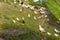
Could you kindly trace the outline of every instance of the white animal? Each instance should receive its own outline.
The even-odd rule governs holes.
[[[46,14],[45,17],[48,17]]]
[[[30,14],[28,14],[29,19],[30,18]]]
[[[55,33],[56,34],[54,34],[57,38],[59,35]]]
[[[13,23],[16,23],[15,19],[14,21],[13,19]]]
[[[7,0],[4,0],[5,3]]]
[[[17,18],[15,19],[19,21],[21,19]]]
[[[29,0],[24,0],[27,1]]]
[[[56,22],[59,23],[59,21]]]
[[[28,8],[30,6],[23,4],[22,7]]]
[[[56,29],[53,30],[57,33],[58,33],[60,32]]]
[[[44,28],[41,27],[41,25],[39,25],[39,30],[42,32],[46,32]]]
[[[21,6],[20,2],[19,5]]]
[[[38,17],[38,19],[42,18],[44,15],[42,15]]]
[[[24,10],[20,9],[20,13],[21,12]]]
[[[47,12],[45,11],[40,11],[41,14],[45,14]]]
[[[51,33],[47,32],[48,35],[51,35]]]
[[[31,6],[30,9],[33,10],[34,10],[34,6]]]
[[[31,7],[31,5],[28,5],[28,7]]]
[[[43,11],[43,9],[41,8],[38,10]]]
[[[46,20],[49,21],[49,19]]]
[[[28,8],[30,6],[26,5],[25,4],[25,8]]]
[[[22,20],[24,20],[24,17],[22,17]]]
[[[19,3],[20,7],[21,6],[21,2],[23,1],[20,0]]]
[[[14,0],[14,4],[16,4],[16,0]]]
[[[42,10],[46,10],[46,8],[45,7],[41,7]]]
[[[13,3],[16,4],[16,2]]]
[[[37,19],[34,15],[34,20],[36,20]]]
[[[23,4],[22,7],[25,7],[27,5]]]
[[[38,12],[36,11],[33,12],[36,14],[38,14]]]

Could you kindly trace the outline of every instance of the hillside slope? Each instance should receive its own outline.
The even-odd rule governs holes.
[[[50,12],[47,10],[47,8],[43,7],[41,5],[39,5],[38,1],[37,4],[36,3],[34,5],[32,5],[32,0],[29,1],[29,0],[28,1],[24,1],[24,0],[17,0],[15,3],[14,0],[7,0],[8,1],[0,0],[0,40],[60,40],[60,25],[59,24],[60,24],[60,22],[58,20],[54,20],[55,19],[55,17],[52,17],[52,14],[50,14]],[[43,8],[44,13],[46,10],[47,14],[43,14],[41,13],[40,8]],[[21,4],[20,2],[22,2]],[[29,6],[28,8],[27,6]],[[31,3],[31,4],[30,3]],[[22,4],[22,5],[21,5]],[[37,6],[37,7],[36,7]],[[31,7],[31,8],[30,7]],[[57,22],[58,21],[58,22]],[[58,32],[57,32],[58,31]]]
[[[56,16],[56,18],[60,20],[60,0],[46,0],[46,5],[49,9],[50,11],[51,9],[52,14]]]

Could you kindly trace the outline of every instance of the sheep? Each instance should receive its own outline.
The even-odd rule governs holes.
[[[58,33],[60,32],[56,29],[53,30],[57,33]]]
[[[24,10],[20,9],[20,13],[21,12]]]
[[[22,5],[25,3],[21,2],[21,6]]]
[[[40,10],[42,11],[47,9],[45,7],[41,7]]]
[[[36,14],[38,14],[38,12],[36,11],[33,12]]]
[[[34,20],[36,20],[37,19],[34,15]]]
[[[16,23],[15,19],[14,21],[13,19],[13,23]]]
[[[48,21],[51,19],[47,18],[47,22]]]
[[[14,4],[16,4],[16,0],[14,0]]]
[[[17,18],[15,19],[18,21],[21,19]]]
[[[57,23],[60,23],[58,20]]]
[[[38,17],[38,19],[42,18],[44,15],[42,15]]]
[[[27,1],[29,0],[24,0]]]
[[[30,6],[30,9],[33,10],[34,10],[34,6]]]
[[[33,7],[37,9],[38,9],[38,6]]]
[[[24,17],[22,17],[22,20],[24,20]]]
[[[38,10],[43,11],[43,9],[41,8]]]
[[[51,35],[51,33],[47,32],[48,35]]]
[[[30,18],[30,14],[28,14],[28,18]]]
[[[23,1],[20,0],[19,3],[20,7],[21,6],[21,2]]]
[[[41,14],[45,14],[47,12],[45,11],[40,11]]]
[[[22,7],[29,8],[31,7],[31,5],[27,5],[23,4]]]
[[[27,5],[23,4],[22,7],[25,7]]]
[[[20,6],[21,6],[20,2],[19,5]]]
[[[27,5],[25,5],[25,8],[29,8],[29,6]]]
[[[39,25],[39,30],[42,32],[46,32],[44,28],[41,27],[41,25]]]
[[[25,21],[23,20],[21,22],[23,26],[25,23]]]
[[[21,22],[23,26],[25,24],[24,17],[22,17],[22,21]]]
[[[16,2],[13,3],[16,4]]]
[[[56,34],[54,34],[57,38],[59,35],[55,33]]]
[[[45,18],[49,17],[46,15],[45,15],[44,14]]]
[[[31,7],[31,5],[28,5],[28,7]]]
[[[5,3],[7,0],[4,0]]]

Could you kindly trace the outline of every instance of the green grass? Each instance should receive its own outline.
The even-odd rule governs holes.
[[[46,4],[49,9],[52,13],[52,14],[56,16],[56,18],[60,20],[60,2],[59,4],[60,1],[58,0],[59,1],[55,0],[46,0]]]
[[[9,35],[7,34],[7,36],[4,36],[5,40],[32,40],[32,35],[34,37],[34,40],[40,40],[42,38],[46,37],[46,40],[50,40],[51,39],[51,40],[60,40],[60,36],[59,37],[56,37],[53,35],[55,32],[53,30],[55,28],[54,26],[48,25],[45,23],[46,22],[46,18],[43,17],[42,19],[37,19],[37,20],[34,20],[34,16],[39,17],[39,16],[42,16],[39,14],[36,15],[36,14],[34,14],[34,11],[30,10],[29,8],[26,9],[26,8],[24,8],[21,6],[18,5],[18,3],[16,4],[13,3],[13,0],[8,0],[7,3],[4,3],[3,0],[1,0],[1,2],[0,2],[0,36],[2,36],[3,35],[3,32],[2,31],[6,29],[11,29],[11,28],[16,29],[16,30],[21,28],[25,28],[29,30],[26,33],[23,34],[19,34],[19,35],[18,34],[15,37],[14,35]],[[39,24],[42,25],[43,28],[45,28],[45,30],[48,32],[48,31],[51,32],[52,34],[51,36],[48,36],[46,33],[42,33],[39,31]],[[12,21],[13,19],[16,20],[17,16],[19,19],[22,20],[22,17],[24,17],[25,18],[24,21],[25,21],[25,25],[22,25],[22,23],[17,21],[17,23],[14,24]],[[39,5],[40,6],[39,2],[37,2],[37,4],[33,2],[32,2],[32,0],[29,1],[28,2],[23,2],[27,4],[28,3],[32,5]],[[31,17],[29,18],[27,17],[28,14],[31,14]],[[18,10],[23,9],[23,11],[21,12]],[[51,28],[48,29],[47,27],[50,26]],[[57,29],[60,30],[59,27],[56,27]],[[24,0],[21,0],[24,1]],[[34,4],[33,3],[34,3]],[[50,6],[50,5],[49,5]],[[16,7],[15,7],[16,6]],[[2,34],[2,35],[1,35]],[[6,34],[5,34],[6,35]],[[60,34],[59,35],[60,35]],[[59,38],[59,39],[58,39]]]

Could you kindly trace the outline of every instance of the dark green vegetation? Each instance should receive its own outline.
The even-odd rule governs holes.
[[[52,13],[52,14],[56,16],[56,18],[60,20],[60,0],[46,0],[46,5],[48,8]]]
[[[60,33],[58,33],[59,35],[59,37],[54,36],[54,33],[56,32],[52,31],[56,28],[59,30],[60,30],[59,27],[60,25],[59,25],[55,22],[54,17],[53,17],[49,15],[50,19],[51,18],[49,22],[51,23],[49,23],[47,22],[47,18],[43,17],[40,19],[38,19],[38,17],[42,15],[38,12],[39,14],[36,15],[33,10],[28,9],[30,8],[25,8],[19,5],[19,4],[18,0],[17,0],[17,4],[15,4],[14,5],[13,0],[7,0],[7,2],[4,2],[4,0],[0,0],[0,38],[3,38],[5,40],[42,40],[40,39],[47,40],[60,40]],[[30,0],[26,2],[24,0],[20,0],[23,1],[27,6],[27,4],[34,5],[39,5],[40,8],[41,6],[39,2],[36,3],[31,0]],[[40,32],[39,27],[40,24],[48,33],[49,31],[52,35],[49,36],[49,34],[48,36],[46,32],[44,33]],[[25,24],[24,25],[19,21],[17,21],[16,18],[19,18],[22,22],[22,17],[24,17]],[[27,16],[29,13],[31,16],[29,19]],[[37,20],[34,20],[34,16],[36,16],[37,17]],[[13,21],[11,20],[16,20],[16,22],[17,23],[13,23]],[[21,9],[24,11],[20,12],[20,10]],[[36,11],[38,10],[36,9],[35,9]],[[53,18],[53,22],[52,20]]]

